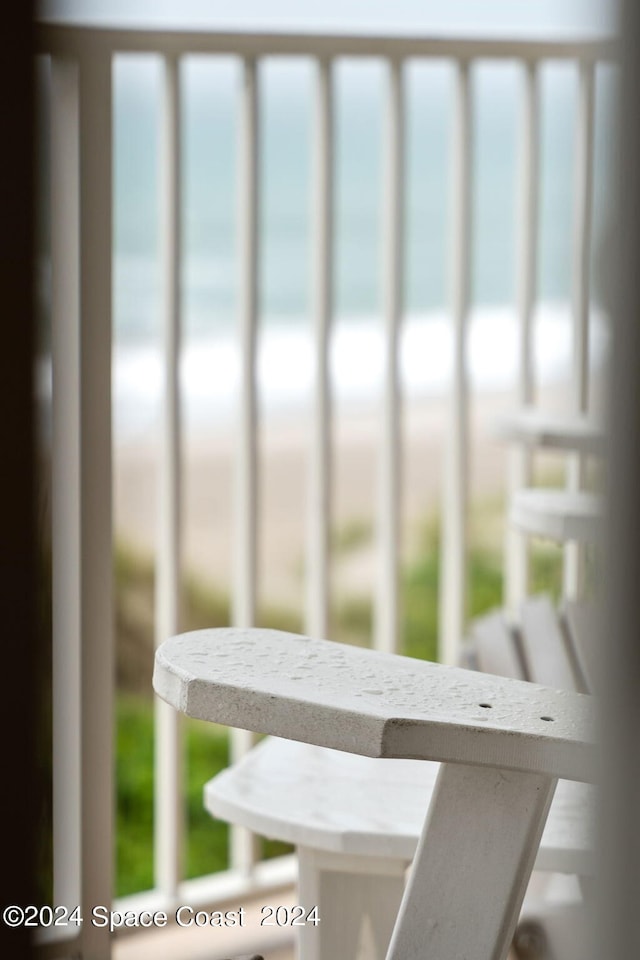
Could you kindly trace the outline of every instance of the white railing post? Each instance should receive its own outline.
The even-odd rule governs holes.
[[[330,344],[333,307],[333,99],[331,59],[318,61],[315,95],[315,161],[313,195],[313,227],[314,231],[313,270],[314,359],[315,363],[314,408],[309,476],[309,526],[306,581],[307,590],[306,629],[309,636],[328,637],[330,622],[330,569],[332,454],[331,438],[332,416],[330,369]]]
[[[524,83],[520,154],[519,189],[517,216],[518,255],[517,266],[517,306],[519,355],[517,393],[519,403],[523,406],[534,403],[535,383],[533,339],[533,320],[536,296],[539,183],[539,107],[538,68],[536,63],[529,62],[524,65]],[[508,527],[506,535],[505,604],[513,614],[529,591],[529,557],[528,538],[519,531]],[[530,485],[532,472],[532,456],[528,449],[523,446],[509,450],[508,497],[512,496],[517,490]]]
[[[86,917],[95,904],[110,903],[113,895],[113,719],[115,662],[114,649],[112,495],[111,362],[112,327],[112,63],[110,54],[82,59],[80,94],[80,216],[81,257],[80,288],[82,342],[81,357],[82,487],[81,555],[83,584],[81,697],[82,707],[81,773],[83,814],[82,841],[82,900]],[[107,960],[111,952],[108,936],[103,929],[84,924],[82,934],[84,959]]]
[[[54,572],[54,846],[56,895],[65,903],[76,895],[86,921],[81,928],[82,956],[88,960],[109,960],[110,933],[88,922],[94,904],[110,905],[113,893],[113,690],[114,662],[112,586],[111,409],[112,110],[111,55],[83,58],[78,65],[53,59],[52,76],[53,165],[52,218],[54,381],[53,548]]]
[[[258,67],[254,58],[248,58],[243,61],[239,110],[239,150],[238,165],[240,301],[239,312],[239,331],[241,358],[241,386],[237,460],[235,514],[235,576],[232,617],[234,626],[249,627],[255,623],[257,587],[258,451],[258,412],[256,367],[258,312],[258,215],[259,211],[258,154]],[[232,866],[245,873],[251,871],[256,859],[256,843],[250,832],[242,828],[233,827],[231,839]],[[231,734],[232,760],[237,761],[253,744],[253,736],[245,731],[234,730]]]
[[[468,406],[467,339],[470,295],[472,146],[470,68],[466,60],[457,64],[455,83],[453,162],[453,205],[450,256],[451,310],[453,349],[453,360],[445,466],[442,526],[440,598],[440,638],[439,657],[442,662],[452,664],[457,663],[465,625],[467,589],[467,547],[469,411]]]
[[[80,554],[81,450],[80,391],[81,387],[79,273],[80,269],[79,168],[79,70],[76,62],[53,58],[51,69],[52,334],[53,424],[52,449],[52,561],[53,627],[52,668],[53,702],[53,890],[55,902],[72,908],[81,901],[81,781],[80,752],[81,710],[80,695],[81,673],[81,558]]]
[[[156,594],[156,644],[180,631],[181,560],[181,433],[179,372],[181,327],[180,275],[181,271],[180,133],[180,104],[179,63],[176,57],[167,56],[164,61],[162,116],[161,224],[163,297],[163,357],[164,379],[159,485],[158,536]],[[182,852],[184,828],[184,807],[182,799],[182,748],[180,716],[165,703],[156,698],[155,775],[154,862],[155,884],[169,898],[176,898],[182,875]]]
[[[404,144],[403,66],[401,60],[391,60],[388,66],[388,95],[386,116],[385,215],[383,233],[384,318],[385,322],[385,376],[382,419],[382,441],[380,467],[380,493],[378,519],[379,551],[379,569],[375,629],[375,647],[392,653],[398,650],[400,622],[399,578],[401,530],[401,459],[402,455],[401,390],[399,363],[399,349],[403,294],[404,235],[403,224]]]
[[[573,327],[573,390],[572,405],[575,413],[582,414],[588,412],[589,392],[589,348],[591,252],[593,194],[593,151],[595,96],[594,81],[594,64],[590,61],[582,61],[579,65],[579,92],[575,160],[575,196],[573,242],[573,292],[572,305]],[[581,594],[584,575],[584,549],[576,543],[566,545],[564,563],[564,592],[567,597],[576,598]],[[585,478],[585,457],[578,454],[569,459],[567,481],[569,489],[576,491],[583,487]]]

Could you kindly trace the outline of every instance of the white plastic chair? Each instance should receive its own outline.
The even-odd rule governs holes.
[[[558,778],[579,781],[593,780],[594,752],[590,696],[551,689],[523,682],[273,631],[221,629],[184,634],[165,642],[157,652],[153,686],[161,697],[189,716],[372,757],[436,760],[442,763],[389,947],[387,960],[446,960],[467,956],[477,960],[505,960],[509,947]],[[342,960],[354,960],[347,944],[335,955]]]

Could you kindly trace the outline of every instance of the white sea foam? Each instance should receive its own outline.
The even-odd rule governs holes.
[[[235,414],[240,387],[240,354],[231,331],[215,337],[192,339],[183,351],[180,372],[185,418],[195,425],[227,419]],[[266,324],[258,344],[258,386],[261,407],[268,413],[306,409],[310,401],[313,378],[313,349],[308,327],[288,322]],[[341,405],[375,403],[380,394],[384,377],[385,350],[383,324],[377,319],[338,320],[332,340],[330,369],[334,396]],[[423,316],[407,316],[403,325],[400,354],[400,369],[404,389],[409,396],[423,397],[443,395],[450,382],[452,367],[452,325],[445,312]],[[116,428],[123,437],[150,430],[158,420],[163,379],[160,352],[149,346],[129,346],[117,349],[114,360],[114,391]],[[481,391],[508,389],[514,385],[517,372],[517,323],[513,310],[503,307],[477,310],[471,315],[468,344],[468,366],[472,388]],[[542,384],[568,379],[571,368],[572,337],[570,312],[566,305],[545,305],[539,308],[535,319],[534,351],[536,376]],[[606,326],[601,316],[593,315],[591,340],[593,364],[600,364],[606,348]]]
[[[192,338],[184,347],[180,368],[184,418],[195,427],[227,421],[235,415],[240,389],[240,356],[236,338],[228,329],[217,336]],[[308,324],[270,321],[261,332],[258,345],[258,385],[260,406],[267,415],[309,409],[313,379],[313,347]],[[384,379],[385,351],[383,324],[379,318],[339,318],[332,337],[330,366],[333,395],[342,406],[376,405]],[[117,438],[130,440],[153,432],[159,424],[163,378],[162,361],[159,348],[148,342],[116,346],[113,368],[114,422]],[[407,315],[403,324],[400,349],[400,369],[404,392],[411,397],[444,396],[450,382],[452,369],[452,323],[444,311],[427,315]],[[467,357],[472,389],[479,392],[512,389],[517,377],[518,325],[513,309],[506,307],[476,309],[470,317]],[[572,329],[570,310],[566,304],[540,306],[535,317],[534,351],[536,378],[543,384],[568,380],[571,371]],[[601,364],[607,345],[607,327],[602,315],[591,314],[591,352],[593,365]],[[51,372],[47,363],[39,371],[40,395],[45,398],[51,395]]]

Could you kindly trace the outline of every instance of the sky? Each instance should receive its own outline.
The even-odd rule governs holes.
[[[615,22],[616,0],[445,0],[315,0],[221,0],[80,0],[40,0],[41,16],[46,19],[68,19],[97,24],[140,25],[162,28],[195,28],[289,30],[407,33],[481,34],[549,36],[581,36],[613,31]]]

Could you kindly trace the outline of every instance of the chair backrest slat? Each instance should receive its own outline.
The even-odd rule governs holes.
[[[514,633],[501,611],[495,611],[475,620],[472,629],[472,639],[476,666],[481,672],[519,679],[527,679],[524,670],[524,666]]]
[[[572,653],[581,677],[581,687],[584,692],[593,692],[595,688],[596,664],[596,655],[594,639],[594,606],[590,604],[566,600],[563,604],[561,612],[562,621]]]
[[[549,598],[543,596],[529,599],[522,604],[521,611],[520,630],[522,646],[528,677],[533,682],[557,689],[578,690],[581,685],[575,674],[567,648],[565,636],[559,622],[558,615]]]

